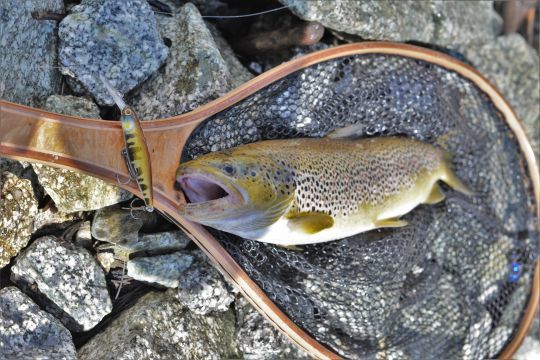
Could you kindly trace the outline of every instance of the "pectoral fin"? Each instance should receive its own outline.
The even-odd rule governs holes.
[[[308,234],[314,234],[319,232],[325,229],[333,226],[334,222],[333,218],[330,215],[318,212],[302,212],[298,213],[289,214],[286,216],[289,221],[289,226],[294,230],[298,230]]]
[[[444,200],[445,196],[440,187],[438,184],[434,184],[429,195],[423,203],[425,204],[429,204],[430,205],[438,203]]]
[[[388,219],[380,220],[375,221],[375,226],[379,228],[388,228],[403,227],[408,225],[408,222],[404,220],[400,220],[396,218],[392,218]]]

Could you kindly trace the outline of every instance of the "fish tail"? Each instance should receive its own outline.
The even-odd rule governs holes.
[[[475,192],[473,191],[458,178],[454,170],[451,159],[451,155],[447,152],[444,152],[443,171],[441,178],[445,183],[455,190],[460,192],[466,195],[471,196],[475,195]]]

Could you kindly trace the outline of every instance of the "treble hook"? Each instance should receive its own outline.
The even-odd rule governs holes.
[[[130,210],[130,216],[134,219],[138,220],[139,218],[135,216],[134,215],[134,211],[146,211],[150,212],[153,211],[153,207],[152,210],[149,210],[149,208],[147,205],[135,206],[133,205],[135,201],[139,200],[138,198],[134,198],[131,202],[129,207],[123,207],[120,209],[125,210]]]

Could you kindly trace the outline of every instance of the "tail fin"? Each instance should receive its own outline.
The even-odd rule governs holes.
[[[444,167],[443,174],[441,178],[444,182],[452,188],[466,195],[470,196],[474,196],[476,194],[458,178],[453,169],[449,157],[445,155],[446,159],[444,163]]]

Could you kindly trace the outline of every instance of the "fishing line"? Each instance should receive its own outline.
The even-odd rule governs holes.
[[[231,19],[244,18],[262,15],[278,11],[289,8],[290,6],[285,5],[280,7],[268,10],[255,13],[238,15],[221,16],[217,15],[201,15],[202,18],[209,19]],[[168,15],[170,16],[174,14],[173,12],[170,12],[152,11],[156,14]]]

